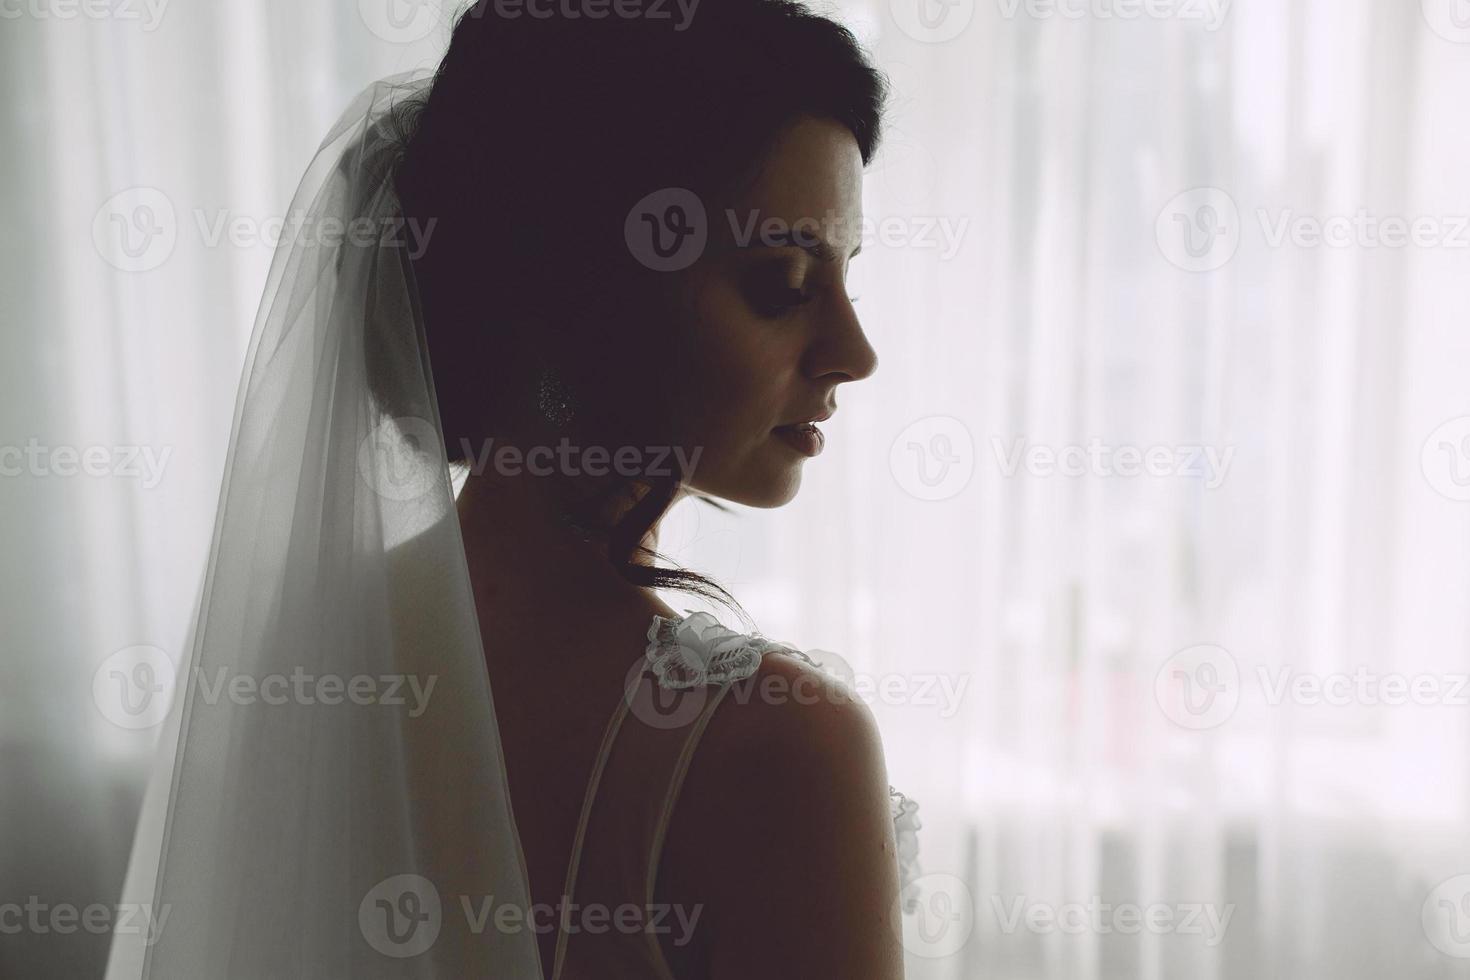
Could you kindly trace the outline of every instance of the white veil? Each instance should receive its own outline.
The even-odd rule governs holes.
[[[325,138],[291,205],[295,221],[273,260],[244,367],[206,577],[138,829],[122,902],[143,909],[148,929],[117,929],[107,975],[111,980],[246,977],[540,978],[537,942],[522,913],[531,906],[526,871],[511,810],[496,719],[444,450],[409,254],[433,230],[402,227],[392,176],[403,136],[394,107],[427,91],[428,75],[400,75],[374,83],[355,100]]]

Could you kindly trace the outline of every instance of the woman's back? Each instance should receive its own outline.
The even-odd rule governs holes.
[[[896,909],[898,873],[881,751],[868,711],[801,656],[766,646],[753,637],[723,675],[718,666],[700,683],[675,675],[703,652],[696,641],[680,640],[676,630],[693,622],[646,595],[631,601],[579,604],[562,617],[503,616],[485,634],[512,798],[536,909],[535,920],[547,980],[599,977],[715,977],[739,959],[764,976],[807,976],[815,969],[851,976],[900,976],[897,930],[887,919]],[[731,650],[741,647],[736,637],[712,627]],[[858,886],[844,890],[839,874]]]
[[[487,656],[515,815],[527,866],[544,971],[551,978],[557,942],[556,920],[561,916],[567,876],[579,823],[610,720],[621,702],[623,678],[643,655],[643,630],[655,611],[595,609],[569,602],[576,607],[559,616],[497,617],[496,625],[485,630]]]

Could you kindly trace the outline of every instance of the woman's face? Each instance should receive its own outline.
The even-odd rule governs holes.
[[[752,507],[777,507],[793,498],[800,485],[802,465],[821,445],[822,435],[791,430],[791,425],[824,418],[835,409],[838,385],[870,376],[878,360],[862,329],[846,289],[848,263],[860,243],[862,160],[856,140],[848,129],[835,121],[805,117],[786,127],[771,152],[757,181],[732,208],[707,213],[709,236],[703,256],[684,274],[678,358],[666,367],[672,376],[677,444],[701,452],[687,485],[697,491]]]

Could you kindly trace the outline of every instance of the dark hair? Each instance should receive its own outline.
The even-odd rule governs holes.
[[[528,8],[481,0],[462,14],[427,95],[402,107],[399,124],[408,135],[395,183],[409,227],[433,228],[414,264],[448,459],[457,463],[497,425],[525,417],[540,370],[550,363],[577,399],[576,435],[590,446],[666,445],[669,410],[656,365],[677,356],[680,332],[665,306],[670,276],[643,267],[624,242],[624,221],[636,201],[661,188],[686,188],[705,202],[726,200],[753,179],[782,129],[802,116],[834,119],[852,131],[866,165],[876,151],[887,85],[847,29],[791,0],[703,0],[686,23],[675,5],[603,6],[599,11]],[[573,522],[607,536],[609,558],[625,578],[641,586],[682,589],[739,607],[724,589],[694,572],[634,562],[644,537],[676,498],[678,477],[640,477],[653,488],[612,528],[597,527],[591,516],[629,480],[580,481],[559,491],[559,504]]]

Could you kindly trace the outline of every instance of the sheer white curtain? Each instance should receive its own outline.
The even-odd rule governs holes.
[[[809,469],[805,493],[787,510],[726,521],[688,518],[688,555],[713,555],[773,635],[838,652],[867,683],[886,738],[892,780],[921,801],[925,913],[908,936],[910,976],[929,978],[1349,978],[1470,976],[1470,688],[1470,328],[1470,194],[1463,176],[1470,159],[1470,9],[1450,3],[1356,0],[1210,3],[957,2],[905,31],[888,4],[850,8],[898,87],[888,143],[867,184],[867,214],[876,224],[856,292],[883,364],[873,379],[843,394],[826,455]],[[969,224],[953,257],[923,219]]]
[[[863,685],[883,727],[893,782],[921,802],[924,909],[906,936],[912,978],[1470,977],[1470,705],[1470,467],[1469,192],[1470,126],[1459,104],[1470,80],[1470,15],[1453,0],[1254,0],[1232,4],[1113,0],[885,0],[839,6],[896,84],[886,143],[865,190],[873,233],[853,268],[859,307],[883,362],[875,378],[842,393],[826,451],[789,508],[729,515],[681,504],[663,537],[676,557],[726,580],[772,637],[835,653]],[[5,7],[0,29],[6,131],[0,358],[4,654],[0,656],[0,904],[23,912],[0,919],[0,976],[99,975],[108,937],[53,913],[116,902],[153,733],[121,727],[97,708],[92,683],[118,653],[141,645],[178,653],[207,545],[240,362],[282,211],[324,128],[369,79],[434,61],[446,38],[443,5],[403,2],[110,5],[106,9],[41,0]]]

